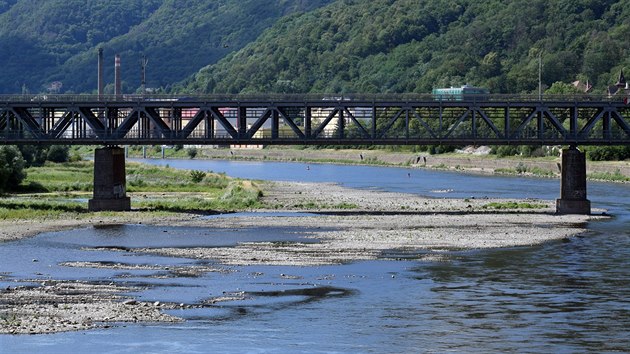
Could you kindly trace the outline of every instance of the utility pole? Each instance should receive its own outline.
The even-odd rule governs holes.
[[[146,92],[146,67],[148,64],[148,60],[144,54],[143,55],[141,61],[141,70],[142,74],[141,81],[141,93],[143,97]]]
[[[542,50],[539,51],[538,59],[539,65],[538,76],[539,96],[539,100],[542,101]]]

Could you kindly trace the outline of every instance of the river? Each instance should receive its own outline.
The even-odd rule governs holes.
[[[630,344],[630,185],[588,182],[588,195],[593,207],[606,209],[615,216],[611,221],[589,223],[586,234],[564,241],[552,242],[537,246],[479,251],[449,251],[447,262],[377,260],[337,266],[309,267],[270,266],[228,267],[229,272],[204,274],[200,277],[155,278],[152,271],[124,271],[62,267],[60,263],[66,261],[124,262],[140,264],[199,265],[198,261],[143,255],[123,255],[119,252],[82,251],[83,246],[114,245],[125,247],[190,246],[228,246],[243,240],[292,242],[300,239],[300,230],[264,229],[229,231],[207,228],[159,228],[137,225],[85,229],[43,234],[33,238],[0,245],[0,263],[7,278],[0,286],[16,285],[12,281],[48,276],[57,279],[111,280],[127,284],[150,284],[149,289],[134,295],[145,301],[171,301],[192,303],[224,292],[246,291],[257,296],[216,307],[168,312],[188,320],[178,324],[131,324],[90,331],[30,336],[0,335],[0,352],[185,353],[228,352],[247,353],[347,353],[488,352],[627,352]],[[411,193],[435,197],[495,197],[556,199],[559,193],[559,180],[549,179],[487,176],[402,168],[291,163],[178,160],[149,160],[145,162],[174,167],[226,173],[231,176],[253,179],[323,182],[336,182],[349,187]],[[319,296],[271,296],[275,290],[329,287],[334,290]]]

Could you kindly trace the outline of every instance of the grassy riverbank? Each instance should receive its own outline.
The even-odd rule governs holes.
[[[262,192],[256,182],[231,178],[223,174],[199,171],[189,171],[157,166],[152,166],[135,163],[127,163],[127,191],[132,200],[132,209],[137,210],[155,212],[169,212],[208,213],[232,211],[259,207]],[[88,213],[86,200],[92,197],[93,164],[90,160],[60,164],[48,163],[41,167],[32,167],[26,170],[27,176],[17,192],[0,198],[0,219],[55,219],[76,217],[81,218],[91,217],[96,214],[104,216],[108,213]]]
[[[503,175],[516,175],[552,178],[560,178],[560,157],[551,157],[529,158],[516,156],[512,157],[499,157],[495,155],[481,155],[462,153],[453,153],[433,155],[409,151],[396,151],[385,149],[332,149],[276,147],[270,147],[263,149],[217,149],[207,148],[199,149],[196,158],[272,161],[281,161],[311,163],[328,163],[353,164],[448,170],[475,173]],[[601,162],[587,161],[587,179],[592,180],[619,182],[630,182],[630,161],[621,161]]]

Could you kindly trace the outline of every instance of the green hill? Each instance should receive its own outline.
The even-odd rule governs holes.
[[[370,0],[186,0],[0,0],[0,64],[2,68],[0,93],[46,92],[56,80],[64,85],[59,92],[94,92],[96,85],[96,54],[99,47],[105,48],[105,81],[113,84],[113,60],[115,52],[121,54],[124,92],[135,92],[140,86],[140,59],[143,54],[148,58],[147,86],[175,92],[338,92],[429,92],[434,87],[468,84],[488,87],[492,92],[513,93],[537,91],[539,57],[543,64],[542,79],[547,88],[556,82],[590,81],[598,94],[608,85],[614,83],[620,69],[630,70],[630,0]]]
[[[263,2],[256,0],[73,0],[0,0],[0,65],[3,69],[0,93],[31,92],[44,92],[53,81],[63,82],[62,92],[93,92],[96,87],[96,55],[98,47],[103,47],[106,58],[106,81],[113,82],[113,60],[115,52],[122,55],[123,84],[126,92],[136,91],[140,84],[140,60],[143,53],[149,60],[147,71],[147,87],[164,87],[190,76],[206,65],[211,64],[254,40],[280,17],[299,11],[310,11],[332,0],[276,0]]]
[[[208,92],[408,92],[428,93],[433,88],[467,83],[487,87],[494,93],[515,93],[534,92],[538,87],[538,62],[542,62],[542,82],[547,87],[558,81],[589,80],[594,86],[594,92],[602,93],[607,85],[614,83],[620,69],[630,70],[630,0],[512,0],[375,0],[369,1],[337,0],[329,6],[283,18],[253,42],[217,63],[206,67],[182,85],[181,91]]]

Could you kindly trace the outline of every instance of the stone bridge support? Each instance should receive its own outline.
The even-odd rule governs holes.
[[[590,201],[587,199],[586,176],[586,158],[585,153],[579,151],[574,145],[569,148],[562,151],[561,185],[561,196],[556,202],[556,214],[591,214],[591,209]]]
[[[88,205],[90,211],[126,211],[131,209],[130,204],[130,198],[126,196],[126,185],[125,154],[124,149],[119,147],[104,147],[95,150],[94,165],[94,184],[93,199],[90,199]]]

